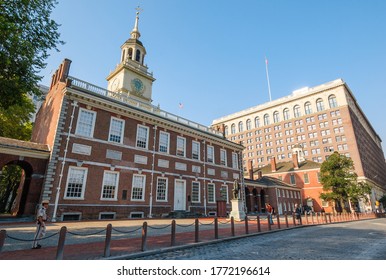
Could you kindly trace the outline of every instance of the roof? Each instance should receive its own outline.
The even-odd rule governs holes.
[[[49,145],[36,143],[35,142],[25,141],[10,138],[0,137],[0,147],[7,148],[14,148],[31,150],[38,151],[49,152],[50,150],[48,146]]]
[[[262,187],[271,187],[276,186],[290,188],[297,188],[296,186],[286,183],[279,179],[273,177],[267,176],[263,176],[259,179],[254,180],[248,179],[244,179],[245,184],[254,184],[258,185]]]
[[[266,165],[263,167],[256,169],[254,169],[254,174],[260,171],[264,174],[271,174],[288,172],[292,172],[300,170],[304,170],[317,169],[321,167],[321,164],[317,162],[306,160],[304,161],[299,163],[299,167],[298,169],[294,169],[293,161],[283,162],[278,162],[276,165],[276,172],[272,172],[271,164]]]

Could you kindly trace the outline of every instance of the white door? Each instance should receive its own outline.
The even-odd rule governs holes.
[[[174,211],[185,211],[186,209],[186,181],[184,180],[175,180],[174,197]]]

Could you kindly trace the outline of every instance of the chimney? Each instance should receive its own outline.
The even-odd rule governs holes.
[[[276,172],[277,171],[276,168],[276,158],[275,157],[271,157],[271,170],[272,172]]]
[[[262,172],[260,169],[258,172],[258,178],[256,179],[261,179],[262,177]]]
[[[293,153],[292,156],[294,167],[295,170],[299,169],[299,168],[298,154],[297,153]]]
[[[249,175],[249,179],[253,180],[254,179],[253,176],[253,162],[251,161],[249,161],[249,169],[248,167]]]

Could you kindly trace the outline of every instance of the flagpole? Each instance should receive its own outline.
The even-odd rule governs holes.
[[[268,86],[269,96],[270,101],[272,101],[271,96],[270,82],[269,78],[268,69],[268,62],[267,58],[265,58],[266,72]]]

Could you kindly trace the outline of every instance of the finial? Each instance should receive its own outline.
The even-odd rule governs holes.
[[[138,30],[138,23],[140,11],[141,12],[144,10],[139,7],[141,6],[136,6],[138,7],[134,9],[137,11],[136,14],[135,24],[133,29],[131,33],[131,38],[138,39],[140,36],[140,32]]]

